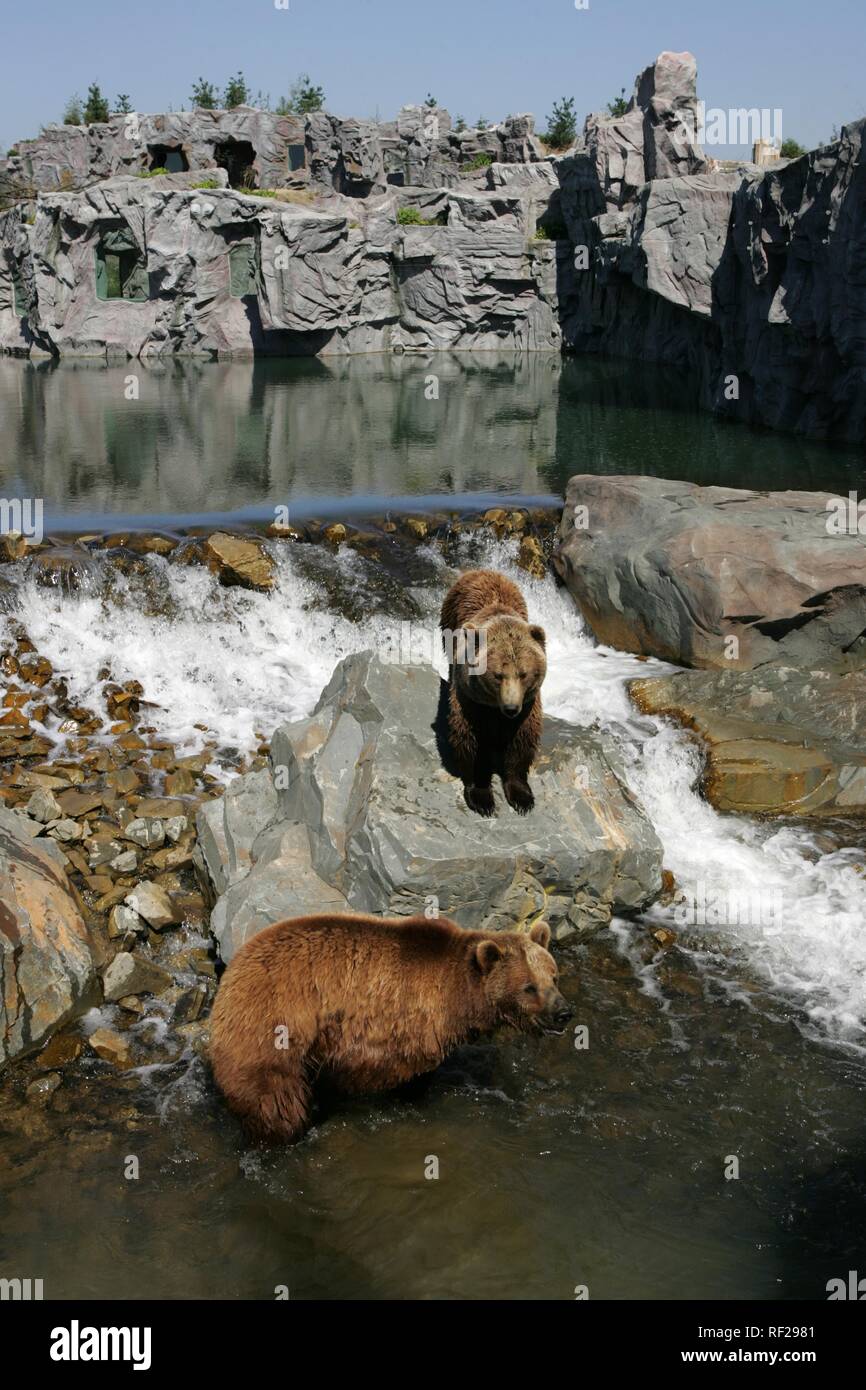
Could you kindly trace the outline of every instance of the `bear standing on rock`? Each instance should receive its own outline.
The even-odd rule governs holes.
[[[546,923],[536,923],[528,933],[465,931],[446,918],[383,919],[372,916],[331,914],[298,918],[267,927],[246,943],[229,965],[218,990],[211,1022],[210,1055],[215,1079],[230,1105],[257,1139],[297,1140],[308,1126],[313,1084],[320,1077],[340,1091],[360,1093],[391,1089],[439,1065],[451,1047],[503,1024],[529,1031],[561,1033],[573,1012],[557,987],[557,965],[547,949],[551,932]]]
[[[506,800],[518,814],[527,814],[535,805],[528,778],[542,732],[541,685],[546,673],[545,634],[542,627],[529,624],[526,604],[519,588],[505,576],[490,570],[474,570],[463,573],[450,589],[441,607],[440,626],[449,667],[448,742],[463,783],[466,805],[484,817],[495,814],[495,802],[491,784],[493,773],[500,775]]]

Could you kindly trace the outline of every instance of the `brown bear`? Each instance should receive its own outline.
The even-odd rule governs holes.
[[[527,777],[536,754],[542,730],[541,685],[546,673],[545,633],[542,627],[528,622],[528,611],[520,588],[505,576],[490,570],[471,570],[461,575],[446,595],[439,618],[449,668],[448,739],[469,808],[486,817],[495,813],[492,774],[500,775],[506,800],[518,814],[528,814],[535,802]]]
[[[217,1086],[256,1139],[296,1140],[309,1124],[313,1083],[320,1078],[338,1091],[360,1093],[391,1089],[437,1067],[454,1045],[502,1024],[533,1031],[562,1032],[573,1012],[557,988],[557,965],[547,949],[551,932],[546,923],[536,923],[528,933],[467,931],[445,918],[382,919],[374,916],[323,914],[288,920],[264,929],[245,944],[226,969],[217,994],[211,1021],[210,1057]]]

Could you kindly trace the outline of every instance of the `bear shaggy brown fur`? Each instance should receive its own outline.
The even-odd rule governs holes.
[[[461,575],[446,595],[439,619],[449,663],[448,739],[469,808],[486,817],[496,812],[491,776],[500,775],[506,800],[519,814],[528,814],[535,802],[527,777],[536,754],[542,730],[541,686],[546,673],[545,634],[542,627],[529,623],[527,607],[519,587],[506,577],[491,570],[472,570]]]
[[[503,1024],[526,1030],[562,1032],[572,1011],[557,988],[557,965],[547,949],[551,932],[546,923],[536,923],[529,933],[465,931],[448,919],[383,919],[372,916],[331,914],[298,918],[267,927],[246,943],[226,969],[217,994],[211,1022],[210,1056],[215,1078],[228,1103],[258,1140],[296,1140],[309,1124],[313,1084],[320,1078],[342,1092],[361,1093],[390,1089],[436,1067],[456,1044]]]

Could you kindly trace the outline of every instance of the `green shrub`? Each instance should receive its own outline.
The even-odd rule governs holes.
[[[479,152],[472,160],[466,163],[461,166],[461,172],[472,172],[492,165],[494,161],[492,155],[487,152]]]
[[[780,157],[787,159],[796,159],[807,153],[807,150],[794,139],[787,139],[782,142],[780,150]]]
[[[625,97],[625,89],[623,86],[620,96],[607,104],[607,110],[610,117],[620,117],[626,114],[628,103]]]
[[[216,189],[221,186],[215,179],[205,179],[190,185],[194,189],[201,190]]]
[[[140,171],[138,176],[141,178],[150,178],[167,174],[169,171],[164,167],[159,166],[151,170]]]
[[[430,227],[447,225],[447,210],[443,210],[433,219],[424,219],[417,207],[407,206],[398,210],[397,217],[397,222],[401,225]]]

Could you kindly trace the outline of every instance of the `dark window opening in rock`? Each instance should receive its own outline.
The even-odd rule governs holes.
[[[133,302],[145,302],[149,297],[149,282],[145,258],[127,227],[120,227],[103,231],[96,249],[96,297],[101,300],[122,299]]]
[[[185,153],[180,147],[160,145],[148,145],[148,151],[150,162],[150,170],[163,169],[170,173],[183,172],[187,171],[189,167]]]
[[[362,180],[351,180],[346,183],[345,192],[346,196],[354,198],[360,198],[364,199],[368,197],[372,191],[373,185],[370,181]]]
[[[387,174],[386,180],[389,185],[400,187],[405,186],[405,175],[403,171],[394,171]]]
[[[241,242],[232,247],[229,253],[230,281],[230,292],[233,297],[243,298],[258,295],[258,257],[256,244],[252,242]]]
[[[288,146],[288,164],[290,172],[296,172],[305,168],[306,162],[306,154],[304,145],[298,144],[292,144]]]
[[[230,187],[240,190],[253,189],[256,185],[256,175],[254,166],[255,152],[250,142],[228,139],[214,146],[214,158],[217,166],[226,170]]]
[[[12,289],[12,306],[14,314],[20,318],[26,318],[28,311],[28,304],[20,268],[12,257],[7,252],[7,263]]]

